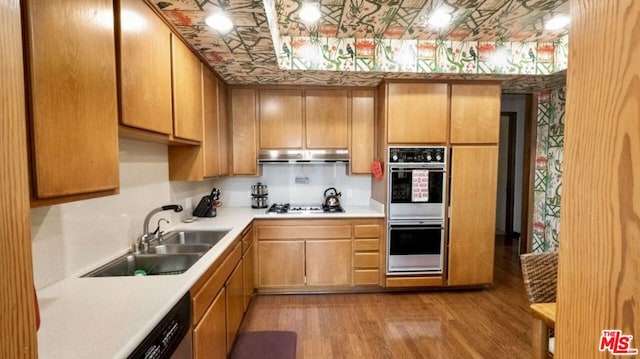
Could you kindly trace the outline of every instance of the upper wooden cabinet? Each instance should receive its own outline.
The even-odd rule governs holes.
[[[52,0],[48,1],[29,1],[25,3],[28,77],[29,89],[28,97],[30,113],[32,175],[33,179],[32,195],[37,199],[49,199],[90,193],[115,194],[119,185],[118,113],[117,102],[115,39],[113,15],[113,2],[108,0],[73,1]],[[70,200],[79,198],[66,197]]]
[[[252,89],[232,89],[231,92],[232,156],[233,158],[231,167],[232,175],[258,175],[257,160],[257,150],[256,91]]]
[[[198,146],[169,146],[169,180],[179,180],[198,181],[228,174],[227,145],[226,121],[227,121],[225,101],[226,88],[222,81],[218,80],[214,73],[207,69],[203,69],[203,122],[204,130],[202,143]]]
[[[375,94],[374,90],[353,90],[351,98],[351,137],[350,152],[351,160],[349,168],[352,174],[372,174],[371,165],[374,158],[374,144],[375,106]]]
[[[391,144],[441,144],[447,142],[448,100],[448,85],[443,83],[389,83],[387,95],[387,142]]]
[[[196,56],[182,41],[172,34],[171,38],[172,72],[173,89],[174,131],[174,136],[179,138],[201,142],[203,137],[202,102],[202,65],[200,61]]]
[[[326,149],[330,148],[347,149],[349,144],[348,105],[347,90],[305,90],[305,114],[306,148],[313,149]]]
[[[493,280],[494,246],[495,236],[495,211],[497,187],[497,170],[498,150],[497,146],[457,146],[452,149],[451,185],[449,239],[449,247],[448,284],[452,286],[492,284]]]
[[[120,50],[119,54],[120,58],[121,123],[128,126],[168,135],[173,135],[171,79],[171,31],[158,17],[145,2],[137,0],[120,0],[120,26],[119,30]]]
[[[451,134],[450,141],[455,144],[470,143],[498,143],[499,139],[500,114],[501,89],[499,84],[453,84],[451,92]]]
[[[259,113],[260,138],[259,145],[260,149],[273,149],[302,148],[303,143],[302,99],[302,90],[286,90],[266,89],[260,90]]]

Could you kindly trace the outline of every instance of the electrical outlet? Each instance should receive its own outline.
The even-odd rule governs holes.
[[[346,190],[347,198],[352,198],[353,196],[353,191],[352,189],[348,189]]]

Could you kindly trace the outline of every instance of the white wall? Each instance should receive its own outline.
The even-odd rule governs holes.
[[[368,205],[371,195],[371,176],[347,176],[347,164],[286,165],[282,164],[263,164],[262,169],[262,175],[258,177],[239,178],[235,177],[216,180],[215,185],[221,188],[223,205],[251,207],[250,188],[259,181],[268,186],[269,196],[268,195],[269,204],[278,203],[307,204],[318,205],[322,204],[324,190],[330,187],[335,187],[342,195],[342,205]],[[301,184],[295,183],[295,178],[299,176],[305,176],[309,178],[309,184]],[[351,189],[351,196],[348,195]]]
[[[211,181],[201,183],[169,182],[167,145],[163,145],[120,139],[120,194],[106,197],[31,209],[31,227],[35,285],[38,290],[71,275],[77,274],[106,259],[126,251],[142,232],[143,219],[150,210],[166,204],[177,203],[186,207],[183,213],[163,212],[154,216],[153,225],[160,218],[165,217],[174,224],[186,217],[190,217],[191,210],[186,206],[189,201],[196,201],[211,188]]]
[[[517,112],[516,144],[515,169],[514,196],[514,216],[513,231],[521,233],[521,220],[522,204],[521,200],[522,196],[522,180],[524,145],[524,132],[526,101],[526,95],[519,95],[514,94],[510,95],[502,95],[501,104],[501,112]]]
[[[132,243],[141,235],[144,217],[150,210],[166,204],[181,204],[185,209],[180,214],[169,211],[156,214],[151,222],[152,227],[162,216],[172,222],[170,226],[191,215],[193,208],[202,196],[208,193],[214,185],[221,189],[223,206],[250,206],[250,186],[260,180],[269,186],[269,203],[281,202],[321,204],[325,187],[333,186],[343,193],[343,203],[349,205],[368,205],[370,196],[370,176],[347,176],[345,164],[306,165],[303,172],[311,179],[309,184],[294,184],[294,178],[303,171],[300,165],[264,165],[262,177],[244,178],[234,177],[201,182],[168,182],[168,146],[125,139],[120,139],[120,193],[117,195],[31,209],[31,228],[35,287],[40,289],[69,276],[82,274],[92,267],[131,248]],[[347,198],[347,189],[352,189],[352,198]]]

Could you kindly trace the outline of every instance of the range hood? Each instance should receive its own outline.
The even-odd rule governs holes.
[[[348,150],[343,150],[329,149],[327,150],[260,150],[258,159],[258,163],[337,163],[349,163],[349,154]]]

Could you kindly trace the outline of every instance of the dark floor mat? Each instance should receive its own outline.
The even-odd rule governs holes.
[[[255,331],[240,333],[236,340],[230,359],[296,359],[296,354],[297,336],[295,332],[289,331]]]

